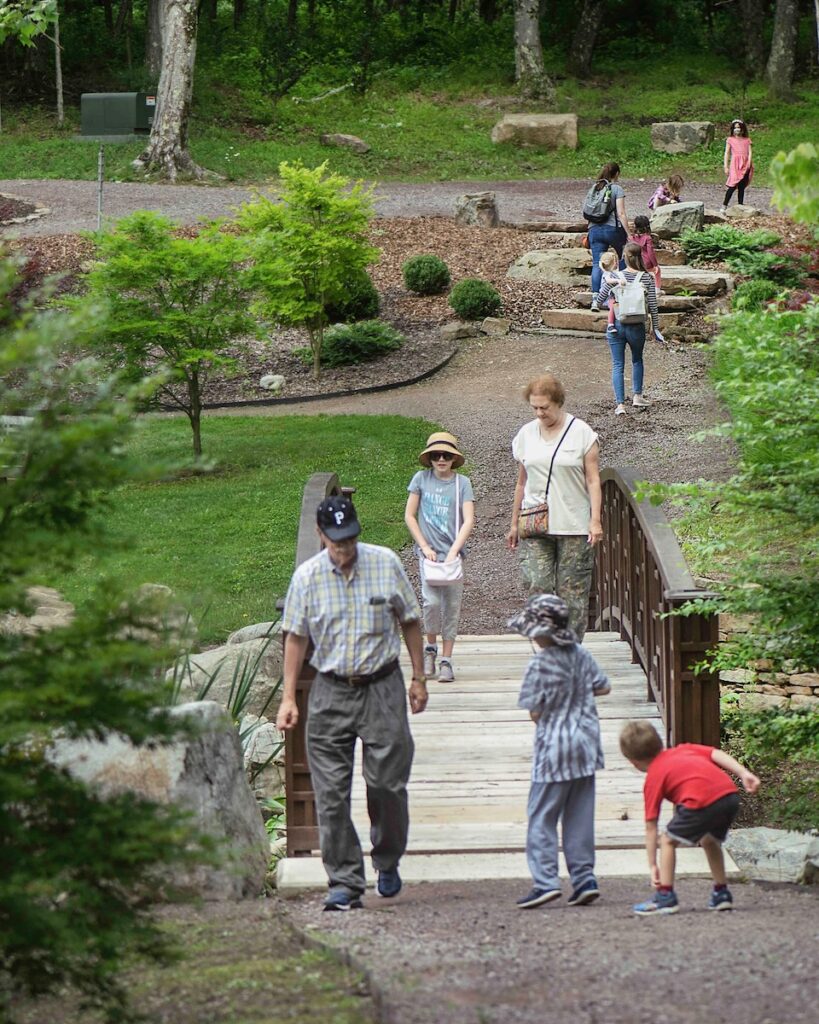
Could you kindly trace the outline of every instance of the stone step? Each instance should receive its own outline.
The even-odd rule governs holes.
[[[680,251],[676,251],[654,248],[658,263],[661,267],[666,266],[680,266],[685,264],[685,253]]]
[[[502,226],[512,227],[522,231],[570,233],[576,236],[588,232],[588,224],[584,221],[567,222],[563,221],[542,221],[533,220],[518,222],[503,222]]]
[[[664,293],[658,296],[658,305],[660,313],[689,312],[702,307],[707,301],[706,297],[696,296],[686,296],[668,295]],[[591,304],[592,293],[588,291],[575,293],[575,299],[579,307],[589,308]]]
[[[593,333],[605,333],[608,320],[608,311],[593,312],[589,309],[558,309],[556,310],[547,310],[542,313],[542,319],[544,326],[554,329],[581,330]],[[677,313],[660,313],[660,330],[677,325],[681,315]]]
[[[728,272],[709,270],[682,265],[668,267],[663,273],[663,289],[666,293],[679,295],[686,292],[701,296],[717,296],[733,290],[733,278]]]

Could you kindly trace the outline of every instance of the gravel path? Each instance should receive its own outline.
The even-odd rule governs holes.
[[[490,182],[390,183],[378,186],[376,208],[380,216],[452,216],[455,198],[463,193],[489,189],[496,191],[499,212],[502,219],[514,224],[535,219],[577,220],[589,182],[572,179],[554,179],[547,181]],[[139,209],[151,209],[184,223],[194,223],[198,218],[230,215],[236,207],[252,197],[252,189],[235,186],[221,187],[107,182],[104,188],[104,216],[115,219]],[[45,205],[52,212],[40,220],[4,229],[7,237],[60,234],[97,229],[97,185],[92,181],[36,180],[0,180],[0,191]],[[623,180],[630,217],[647,210],[647,203],[657,184],[652,180]],[[716,184],[692,184],[685,192],[686,198],[703,199],[708,206],[719,206],[725,189]],[[761,209],[768,208],[772,190],[754,187],[748,194],[749,201]]]

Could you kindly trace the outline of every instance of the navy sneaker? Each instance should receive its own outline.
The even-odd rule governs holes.
[[[324,911],[348,911],[352,909],[361,909],[363,905],[360,896],[351,894],[344,890],[332,890],[326,898],[323,906]]]
[[[657,891],[650,900],[634,905],[632,909],[635,914],[639,916],[651,916],[678,913],[679,909],[679,905],[677,897],[673,890],[670,892],[665,892]]]
[[[711,893],[708,904],[708,909],[720,911],[733,910],[733,899],[730,891],[727,887],[719,890],[714,889]]]
[[[530,909],[553,901],[561,897],[562,893],[559,889],[554,889],[546,890],[538,888],[533,888],[527,895],[517,900],[516,904],[519,909]]]
[[[588,905],[600,897],[600,891],[596,880],[592,878],[574,891],[568,901],[568,906],[577,906]]]
[[[382,870],[378,872],[377,891],[378,895],[385,898],[391,898],[397,896],[401,890],[402,886],[402,881],[397,867],[390,870]]]

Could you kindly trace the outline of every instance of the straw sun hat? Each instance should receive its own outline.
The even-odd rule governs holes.
[[[458,442],[455,436],[447,432],[435,432],[428,437],[425,448],[419,456],[419,462],[427,468],[431,468],[430,453],[434,451],[441,451],[452,452],[455,456],[452,465],[454,469],[461,467],[466,460],[457,447]]]

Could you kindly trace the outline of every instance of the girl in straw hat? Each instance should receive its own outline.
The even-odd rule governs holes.
[[[436,676],[437,640],[439,633],[442,640],[442,653],[438,667],[438,679],[442,682],[454,681],[452,655],[459,622],[463,593],[463,576],[445,585],[431,585],[426,578],[424,560],[454,563],[463,558],[465,544],[474,526],[474,497],[470,478],[454,472],[465,463],[464,457],[458,448],[457,438],[447,432],[437,432],[430,435],[418,459],[424,468],[414,475],[408,487],[409,494],[405,512],[405,521],[415,543],[414,548],[419,557],[425,634],[424,672],[427,677]]]

